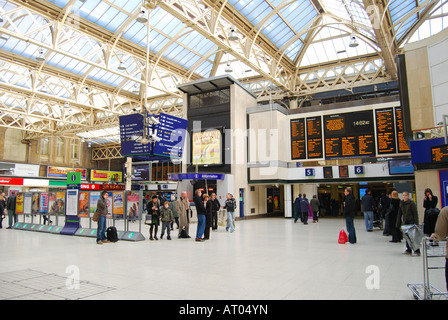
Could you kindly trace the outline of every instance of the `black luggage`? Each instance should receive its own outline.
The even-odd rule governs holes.
[[[112,227],[108,227],[106,231],[107,239],[108,240],[111,242],[117,242],[118,240],[118,236],[117,229],[115,227],[111,226]]]

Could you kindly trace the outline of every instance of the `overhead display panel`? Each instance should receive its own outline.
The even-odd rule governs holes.
[[[434,163],[441,163],[445,164],[448,163],[448,145],[446,144],[444,145],[435,146],[431,147],[431,162]]]
[[[325,158],[353,157],[368,156],[375,156],[375,149],[374,128],[373,115],[372,110],[349,113],[330,115],[324,116],[325,153]]]
[[[397,142],[398,149],[397,152],[400,153],[406,153],[410,152],[409,146],[407,144],[404,137],[403,126],[403,119],[402,108],[400,107],[396,107],[395,110],[396,122]]]
[[[346,158],[371,157],[401,153],[409,153],[410,151],[404,139],[401,107],[386,107],[382,108],[335,114],[327,114],[290,120],[291,140],[291,160],[331,159]]]
[[[307,155],[308,159],[318,159],[323,157],[323,152],[322,129],[322,120],[321,116],[316,117],[306,118],[307,142]]]
[[[291,120],[290,127],[291,125],[291,154],[293,160],[297,160],[306,159],[306,154],[305,131],[305,119],[301,119]]]
[[[395,125],[394,124],[394,108],[375,109],[376,126],[377,146],[377,150],[378,154],[385,154],[396,153]]]

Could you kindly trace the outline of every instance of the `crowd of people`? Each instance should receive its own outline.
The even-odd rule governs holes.
[[[149,240],[158,240],[158,227],[162,222],[161,240],[167,232],[167,240],[171,240],[170,230],[172,232],[175,221],[178,231],[178,238],[191,238],[189,227],[192,214],[190,206],[190,201],[187,196],[187,192],[183,191],[177,201],[173,195],[170,202],[153,194],[151,201],[146,206],[146,224],[150,225],[149,234]],[[224,205],[221,205],[215,193],[210,194],[202,194],[202,190],[197,189],[193,198],[193,201],[196,208],[197,218],[197,228],[195,237],[195,241],[201,242],[210,239],[210,230],[218,230],[218,213],[221,208],[227,210],[227,222],[226,231],[234,232],[235,226],[234,220],[235,216],[236,202],[232,194],[227,193]]]

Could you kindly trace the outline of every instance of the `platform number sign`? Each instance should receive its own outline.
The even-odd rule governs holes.
[[[360,175],[364,174],[364,166],[355,166],[354,169],[356,175]]]
[[[308,177],[314,177],[315,175],[315,169],[311,168],[306,168],[305,171],[305,176]]]

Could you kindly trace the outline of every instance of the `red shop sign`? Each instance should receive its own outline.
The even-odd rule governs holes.
[[[23,185],[23,178],[14,178],[0,177],[0,185]]]
[[[81,190],[101,190],[101,185],[97,184],[81,184]]]

